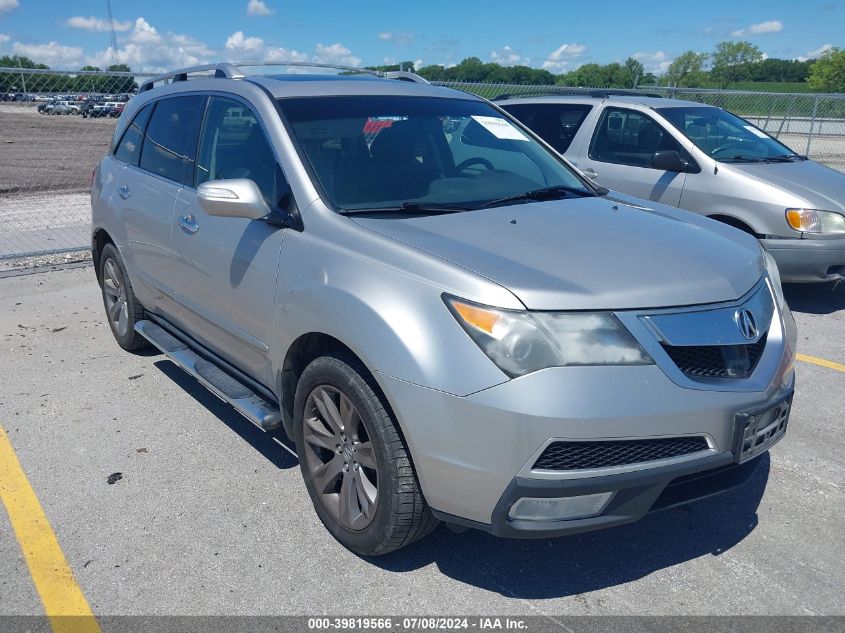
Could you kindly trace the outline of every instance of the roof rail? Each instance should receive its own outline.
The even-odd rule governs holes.
[[[152,89],[155,83],[168,80],[169,79],[174,82],[179,81],[186,81],[189,75],[199,73],[214,71],[214,78],[220,78],[239,79],[245,76],[238,70],[237,65],[229,63],[219,63],[194,66],[181,69],[154,77],[142,83],[139,89],[139,93]]]
[[[340,70],[349,73],[358,73],[369,74],[374,76],[426,84],[430,83],[414,73],[397,71],[385,73],[369,69],[350,66],[321,63],[290,61],[277,61],[273,62],[240,62],[209,64],[190,67],[177,70],[154,77],[143,82],[139,89],[139,93],[152,89],[156,83],[169,80],[172,82],[187,81],[190,75],[213,71],[213,78],[241,79],[247,76],[241,70],[241,68],[250,67],[277,66],[322,68]]]
[[[407,71],[389,71],[382,74],[385,78],[424,84],[430,84],[430,82],[415,73]]]
[[[569,88],[566,87],[558,89],[551,89],[543,91],[529,91],[509,93],[504,93],[493,98],[492,101],[497,101],[515,98],[538,96],[581,96],[606,99],[615,96],[633,96],[653,98],[662,98],[661,94],[643,92],[637,90],[615,89]]]

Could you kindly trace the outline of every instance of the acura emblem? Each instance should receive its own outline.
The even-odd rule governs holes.
[[[736,320],[741,333],[748,340],[754,340],[758,335],[758,329],[753,315],[751,311],[747,309],[742,309],[736,313]]]

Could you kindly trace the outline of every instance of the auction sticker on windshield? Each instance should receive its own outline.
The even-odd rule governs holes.
[[[754,127],[750,125],[745,125],[744,128],[756,136],[760,138],[768,138],[768,135]]]
[[[489,116],[473,115],[472,118],[499,139],[518,140],[526,141],[529,139],[509,122],[505,119]]]

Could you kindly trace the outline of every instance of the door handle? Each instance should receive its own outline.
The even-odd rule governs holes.
[[[199,226],[196,222],[193,214],[187,214],[189,215],[179,217],[177,221],[181,227],[184,231],[190,234],[194,234],[199,230]]]
[[[131,197],[131,192],[127,185],[123,185],[117,189],[118,193],[121,198],[125,200]]]
[[[592,180],[594,180],[598,178],[598,173],[593,170],[594,169],[587,168],[580,171],[588,178]]]

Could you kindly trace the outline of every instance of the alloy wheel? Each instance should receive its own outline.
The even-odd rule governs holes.
[[[340,524],[350,530],[363,530],[373,521],[378,501],[378,469],[374,447],[361,415],[348,397],[338,389],[329,385],[319,385],[312,390],[306,400],[303,421],[303,437],[306,447],[304,458],[306,467],[321,503]]]
[[[103,268],[103,291],[107,316],[115,332],[120,336],[125,336],[128,330],[129,319],[125,285],[122,271],[113,259],[109,258],[105,262]]]

